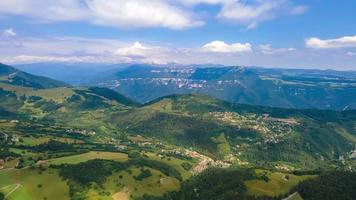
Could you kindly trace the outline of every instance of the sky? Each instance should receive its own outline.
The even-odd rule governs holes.
[[[356,1],[351,0],[188,0],[22,0],[0,0],[0,62],[11,64],[46,62],[120,63],[141,63],[164,64],[175,63],[187,65],[192,64],[215,64],[291,68],[307,68],[345,70],[356,70]]]

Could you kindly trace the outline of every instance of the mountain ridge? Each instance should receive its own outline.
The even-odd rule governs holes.
[[[74,64],[70,66],[64,65],[63,69],[73,68],[74,72],[68,76],[67,81],[76,85],[86,85],[110,88],[140,103],[146,103],[160,97],[172,94],[197,93],[205,94],[234,103],[241,103],[266,106],[289,108],[308,108],[342,110],[351,109],[356,109],[356,102],[354,101],[356,92],[356,73],[351,71],[310,70],[300,69],[285,69],[231,66],[213,65],[194,65],[190,66],[174,65],[125,64],[112,65],[103,67],[88,65],[87,71],[98,71],[98,74],[85,72],[85,64],[78,66],[78,72],[75,71],[77,65]],[[30,65],[21,65],[19,69],[25,69],[40,74],[48,74],[46,64],[42,64],[37,68],[35,63]],[[62,81],[66,79],[65,77],[59,77]],[[52,73],[51,77],[58,77]],[[61,69],[60,64],[55,65]],[[70,77],[78,77],[74,79]]]
[[[91,87],[85,88],[62,88],[44,89],[18,88],[14,85],[9,90],[6,85],[0,85],[2,89],[0,107],[14,116],[18,114],[31,120],[36,120],[54,124],[60,127],[70,127],[78,129],[88,129],[95,130],[101,137],[118,134],[140,134],[186,148],[193,148],[215,158],[224,159],[231,154],[238,159],[251,162],[267,161],[271,163],[282,161],[303,168],[303,159],[309,160],[304,167],[311,167],[324,163],[321,158],[325,159],[330,162],[341,156],[346,157],[353,149],[356,142],[356,133],[354,125],[356,118],[356,110],[341,111],[308,109],[291,109],[249,105],[237,103],[232,103],[202,94],[175,94],[159,98],[145,104],[139,104],[109,89]],[[96,123],[91,123],[94,118]]]
[[[8,65],[5,65],[0,63],[0,82],[7,83],[14,85],[32,87],[38,89],[45,89],[59,87],[68,87],[71,86],[61,81],[54,80],[46,77],[38,76],[27,73],[14,68]]]

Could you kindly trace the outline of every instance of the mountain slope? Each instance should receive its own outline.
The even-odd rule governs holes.
[[[348,158],[356,143],[356,111],[339,112],[333,111],[308,110],[294,110],[251,106],[240,104],[232,104],[206,96],[190,94],[192,95],[175,95],[162,98],[137,109],[116,116],[119,126],[126,127],[126,131],[133,133],[139,133],[160,139],[176,145],[188,147],[204,152],[210,156],[222,159],[232,158],[260,165],[267,160],[267,165],[274,166],[284,162],[293,167],[303,167],[322,166],[323,160],[338,160],[342,157]]]
[[[99,78],[94,78],[90,83],[94,85],[104,86],[115,90],[141,103],[146,103],[160,97],[175,94],[199,93],[208,95],[234,103],[242,103],[256,105],[289,108],[304,108],[333,109],[337,110],[356,109],[356,73],[339,72],[335,72],[333,77],[328,71],[302,70],[288,70],[235,67],[202,67],[198,68],[194,67],[160,67],[145,65],[133,65],[113,72],[101,74]]]
[[[0,81],[0,118],[35,121],[51,125],[57,124],[62,127],[81,128],[97,130],[100,132],[111,132],[107,129],[99,130],[101,126],[106,127],[112,127],[103,121],[106,117],[111,118],[107,114],[111,109],[116,111],[128,109],[131,106],[137,106],[137,103],[109,89],[93,87],[89,88],[85,87],[69,87],[61,82],[46,78],[34,76],[15,69],[8,66],[0,66],[2,81]],[[15,82],[9,76],[14,73],[19,77],[27,81]],[[57,86],[54,88],[50,87]]]
[[[44,89],[60,87],[65,87],[69,86],[69,85],[63,82],[54,80],[49,78],[38,76],[37,76],[23,72],[14,68],[13,67],[2,64],[0,64],[0,82],[18,86],[29,87],[37,89]]]

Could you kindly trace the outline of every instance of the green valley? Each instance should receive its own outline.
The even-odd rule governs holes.
[[[234,199],[256,200],[271,199],[315,199],[316,195],[324,197],[330,192],[341,190],[346,191],[342,199],[349,199],[356,196],[351,188],[355,185],[356,155],[356,110],[341,111],[306,109],[287,109],[231,103],[200,94],[186,94],[165,96],[145,104],[140,104],[110,89],[95,87],[74,87],[51,79],[35,76],[16,70],[10,66],[0,65],[0,193],[8,200],[60,200],[64,199],[81,200],[87,199],[118,200],[180,200],[209,199],[213,200]],[[328,189],[317,187],[322,181],[327,182]],[[340,184],[340,188],[335,187],[334,179],[348,184]]]

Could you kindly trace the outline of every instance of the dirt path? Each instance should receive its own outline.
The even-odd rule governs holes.
[[[299,193],[297,192],[296,192],[292,194],[288,197],[283,199],[284,200],[303,200]]]
[[[16,184],[16,187],[11,190],[8,194],[6,194],[5,198],[9,196],[14,192],[20,187],[23,185],[20,184]]]
[[[117,193],[116,193],[112,196],[113,200],[129,200],[130,198],[130,191],[127,187],[123,187],[125,188],[121,191]]]
[[[12,184],[10,185],[5,186],[1,188],[0,189],[1,190],[3,190],[7,188],[18,184]]]
[[[8,197],[20,187],[21,187],[23,186],[19,183],[15,184],[13,184],[5,186],[1,188],[0,189],[1,190],[3,190],[10,187],[15,186],[12,190],[5,195],[5,198]]]

